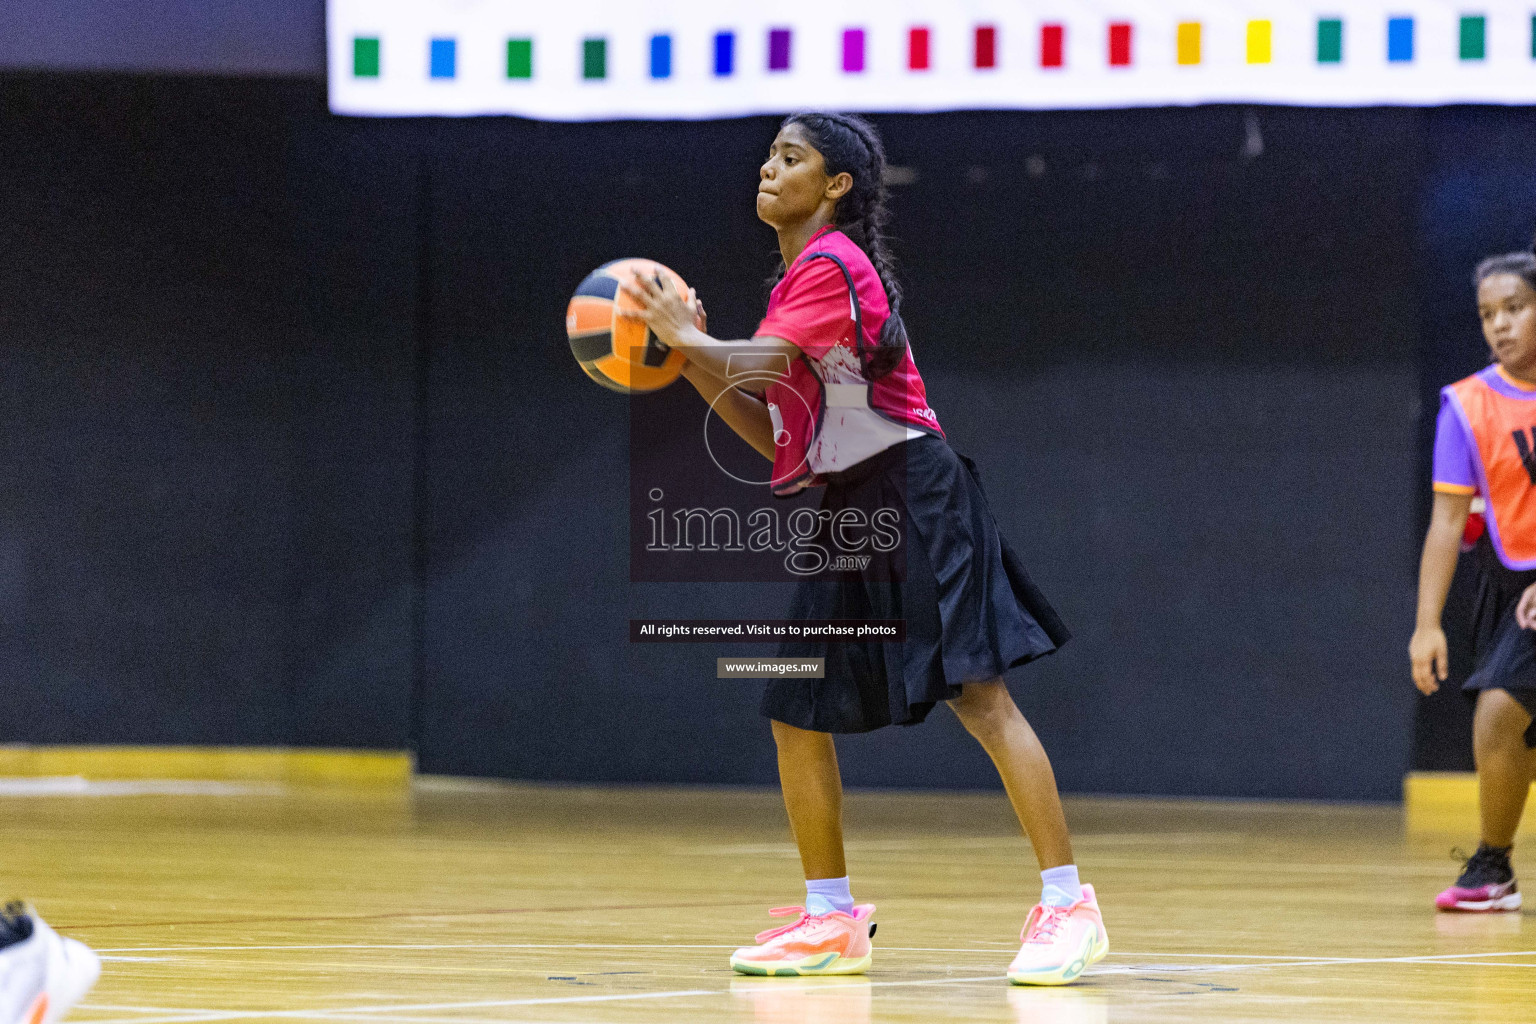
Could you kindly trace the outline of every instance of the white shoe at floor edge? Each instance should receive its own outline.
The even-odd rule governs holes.
[[[78,941],[60,936],[34,913],[26,913],[22,919],[30,921],[30,933],[27,938],[0,948],[0,1024],[56,1024],[93,986],[100,974],[100,960],[94,952]],[[13,917],[7,924],[18,924]]]

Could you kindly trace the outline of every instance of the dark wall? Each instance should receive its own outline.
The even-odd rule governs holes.
[[[627,618],[783,614],[783,585],[628,583],[628,401],[594,387],[574,369],[558,329],[569,289],[589,268],[621,254],[649,254],[677,268],[707,299],[716,333],[743,336],[755,326],[774,240],[752,217],[751,187],[772,121],[558,126],[507,119],[379,122],[330,118],[316,82],[24,77],[1,81],[0,280],[7,486],[0,516],[6,739],[417,745],[423,770],[530,778],[771,782],[774,758],[752,685],[715,681],[712,660],[730,648],[627,644]],[[1098,113],[970,114],[881,118],[895,160],[917,173],[895,198],[915,352],[952,442],[978,461],[1001,525],[1078,635],[1064,651],[1011,680],[1069,790],[1391,798],[1408,763],[1413,705],[1401,654],[1411,622],[1418,479],[1420,233],[1427,121],[1421,112],[1202,108]],[[856,738],[843,745],[850,784],[994,786],[986,758],[942,710],[923,728]],[[699,457],[682,436],[658,441],[679,458]],[[640,401],[694,403],[683,389]]]
[[[0,80],[0,525],[0,734],[6,741],[404,745],[409,712],[414,259],[410,175],[392,172],[392,156],[356,144],[350,125],[324,123],[315,86],[214,81],[39,77]]]

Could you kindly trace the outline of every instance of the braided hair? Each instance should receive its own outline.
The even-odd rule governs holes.
[[[881,331],[878,347],[865,359],[864,374],[870,380],[889,374],[903,359],[909,341],[899,313],[902,291],[895,275],[895,260],[889,249],[885,229],[889,219],[888,194],[884,180],[887,163],[883,144],[876,129],[866,119],[850,114],[813,112],[790,115],[779,129],[798,124],[813,147],[822,155],[827,176],[848,172],[853,182],[850,190],[835,203],[834,225],[867,254],[885,290],[891,312]],[[781,263],[779,276],[786,272]]]

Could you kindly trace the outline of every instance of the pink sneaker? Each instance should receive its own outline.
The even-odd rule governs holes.
[[[1008,968],[1008,979],[1015,985],[1064,985],[1076,979],[1088,965],[1104,958],[1109,950],[1108,937],[1092,886],[1084,884],[1083,899],[1069,907],[1049,907],[1038,903],[1031,911],[1022,932],[1023,947]]]
[[[766,976],[801,976],[862,974],[871,963],[871,937],[876,929],[870,920],[875,908],[873,904],[854,906],[852,914],[835,911],[822,915],[812,915],[800,906],[773,909],[769,914],[779,917],[798,915],[793,923],[759,933],[755,940],[759,945],[737,949],[729,960],[734,971],[744,974]]]
[[[1437,909],[1446,911],[1486,912],[1520,910],[1522,898],[1510,864],[1510,848],[1495,848],[1482,843],[1474,854],[1466,860],[1463,871],[1457,882],[1439,894],[1434,901]]]

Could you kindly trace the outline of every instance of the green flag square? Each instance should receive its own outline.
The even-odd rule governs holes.
[[[1486,19],[1482,16],[1461,16],[1460,21],[1459,56],[1464,61],[1485,59],[1486,55],[1485,45]]]
[[[590,80],[606,79],[606,39],[598,37],[583,39],[583,78]]]
[[[1317,63],[1340,63],[1342,59],[1343,22],[1339,19],[1319,19],[1317,23]]]
[[[355,37],[353,48],[353,77],[378,77],[380,73],[380,40],[375,37]]]
[[[532,79],[532,40],[525,38],[521,39],[509,39],[507,43],[507,77],[511,79]]]

